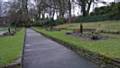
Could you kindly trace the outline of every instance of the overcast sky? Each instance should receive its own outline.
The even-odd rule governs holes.
[[[113,2],[115,0],[102,0],[108,2]],[[4,1],[11,1],[9,0],[1,0]]]

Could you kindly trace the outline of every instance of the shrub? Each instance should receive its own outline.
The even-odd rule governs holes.
[[[109,20],[109,17],[106,15],[99,15],[95,16],[85,16],[87,17],[80,16],[77,18],[76,19],[74,22],[91,22],[102,21]]]

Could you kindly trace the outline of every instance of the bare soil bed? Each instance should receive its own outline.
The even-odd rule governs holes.
[[[110,36],[109,38],[109,36],[98,33],[92,33],[94,32],[89,33],[91,32],[87,33],[84,33],[82,34],[78,32],[66,32],[67,35],[71,35],[75,37],[78,37],[84,40],[105,40],[111,38]]]

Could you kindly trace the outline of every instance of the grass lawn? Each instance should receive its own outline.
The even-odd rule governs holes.
[[[120,21],[105,21],[103,22],[93,22],[83,23],[83,28],[88,29],[99,29],[107,31],[120,31]],[[70,30],[75,29],[79,29],[80,27],[80,23],[74,23],[70,24],[65,24],[57,26],[56,27],[56,28],[60,28],[69,29],[69,30],[72,29]]]
[[[80,38],[75,37],[70,35],[66,35],[65,32],[69,31],[68,30],[56,31],[46,31],[46,30],[39,27],[38,27],[34,29],[36,29],[36,30],[48,35],[57,39],[62,40],[68,43],[73,44],[74,47],[83,48],[84,48],[93,52],[98,53],[102,55],[104,55],[108,57],[116,59],[120,59],[120,35],[110,35],[116,38],[112,38],[105,40],[94,41],[90,40],[92,41],[88,40],[84,40]],[[116,29],[120,30],[119,27],[120,29],[120,20],[119,23],[115,23],[113,22],[115,21],[111,22],[110,21],[108,22],[112,24],[104,23],[106,22],[101,22],[102,25],[104,25],[104,24],[108,27],[106,27],[104,28],[110,27],[108,26],[106,25],[109,24],[107,25],[117,25],[115,26],[117,27],[113,26],[112,27],[110,26],[111,28],[112,29]],[[87,23],[89,24],[84,23],[86,26],[87,28],[87,24],[89,28],[89,26],[93,26],[94,29],[97,25],[95,25],[99,23]],[[76,25],[80,23],[77,23],[77,24],[72,24],[74,25],[70,24],[67,24],[71,26],[73,26],[76,28],[76,27],[80,25]],[[63,26],[67,25],[66,24],[65,25],[61,25]],[[62,26],[60,25],[61,26],[56,26],[58,27]],[[67,28],[69,29],[69,27],[66,27]],[[70,29],[71,28],[73,27],[70,27]],[[89,25],[90,24],[92,25]]]
[[[12,62],[18,58],[19,58],[22,51],[23,44],[24,40],[24,32],[25,34],[24,29],[22,29],[13,36],[0,37],[0,66],[2,66],[8,64]]]

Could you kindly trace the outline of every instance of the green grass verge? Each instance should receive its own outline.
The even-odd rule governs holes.
[[[22,29],[13,36],[0,37],[0,66],[3,66],[8,64],[12,62],[18,58],[18,56],[19,58],[22,51],[23,44],[24,40],[24,34],[25,32],[24,31],[26,30]]]
[[[93,22],[83,23],[83,28],[88,29],[96,29],[108,31],[120,31],[120,21],[104,21],[102,22]],[[55,27],[58,28],[71,29],[79,29],[80,27],[80,23],[72,23],[70,24],[65,24],[57,26]]]
[[[114,39],[113,37],[113,39],[103,40],[95,41],[85,40],[75,37],[68,35],[65,34],[66,31],[65,30],[61,31],[47,31],[44,29],[42,29],[38,27],[34,29],[36,29],[36,30],[45,34],[47,34],[47,35],[57,39],[61,40],[70,44],[73,44],[73,47],[83,48],[96,53],[106,56],[110,58],[116,59],[120,59],[120,43],[119,45],[120,39],[120,35],[119,37]]]

